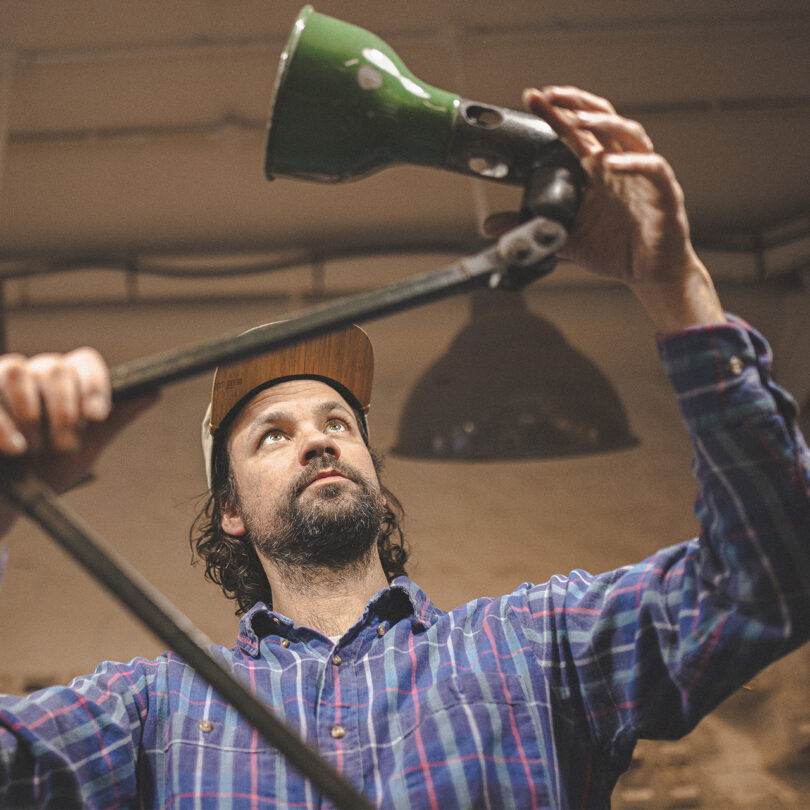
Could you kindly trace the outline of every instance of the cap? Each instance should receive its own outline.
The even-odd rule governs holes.
[[[214,376],[210,403],[202,424],[202,439],[209,487],[211,482],[211,462],[213,446],[213,436],[237,407],[258,390],[290,379],[305,378],[320,379],[336,388],[354,408],[365,414],[369,410],[373,377],[373,349],[367,334],[357,325],[332,332],[218,368]]]

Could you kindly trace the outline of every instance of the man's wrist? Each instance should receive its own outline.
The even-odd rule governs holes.
[[[691,327],[716,325],[726,323],[727,319],[711,278],[708,271],[701,261],[693,254],[684,270],[673,280],[638,282],[629,285],[632,290],[649,315],[659,334],[670,334],[683,331]]]

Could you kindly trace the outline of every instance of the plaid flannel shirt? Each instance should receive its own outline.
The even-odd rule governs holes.
[[[731,325],[692,330],[660,340],[661,356],[675,388],[694,446],[702,536],[631,565],[595,577],[579,570],[538,585],[525,584],[502,598],[477,599],[450,612],[439,611],[416,585],[403,576],[377,595],[338,644],[257,604],[243,619],[235,648],[217,648],[222,661],[377,805],[392,808],[510,807],[607,807],[613,784],[629,762],[637,737],[678,737],[758,670],[804,641],[810,632],[810,462],[806,445],[794,426],[794,401],[771,381],[769,348],[758,334],[738,322]],[[0,802],[1,806],[292,808],[330,805],[178,656],[169,653],[158,659],[102,664],[93,675],[25,698],[0,698]]]

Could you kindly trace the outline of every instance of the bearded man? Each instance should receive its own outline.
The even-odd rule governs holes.
[[[358,329],[219,371],[204,432],[213,494],[191,537],[211,576],[237,603],[242,616],[236,645],[215,654],[377,806],[404,808],[609,806],[611,791],[641,737],[679,737],[760,669],[808,639],[810,625],[810,453],[795,424],[796,404],[770,378],[771,353],[760,334],[723,311],[706,268],[692,249],[680,186],[640,125],[619,116],[607,101],[573,88],[549,88],[525,95],[530,109],[546,118],[581,160],[590,184],[564,254],[589,270],[627,283],[649,314],[692,441],[699,486],[700,537],[663,549],[646,560],[595,576],[579,571],[443,612],[407,576],[393,497],[382,488],[364,424],[371,382],[369,347]],[[102,664],[92,676],[24,698],[0,697],[0,805],[186,807],[310,807],[326,805],[322,797],[175,653],[156,659]],[[110,410],[106,369],[96,353],[84,350],[62,357],[0,360],[0,451],[16,455],[48,445],[43,468],[59,486],[80,475],[127,412]],[[51,466],[60,451],[70,451],[70,472]],[[514,220],[497,216],[488,225],[496,232]]]
[[[260,601],[330,635],[338,635],[360,614],[368,599],[395,577],[404,573],[407,553],[399,523],[400,503],[378,480],[382,462],[369,443],[365,413],[369,409],[373,368],[372,347],[365,333],[358,326],[217,371],[213,384],[212,403],[203,422],[203,444],[211,495],[192,529],[192,542],[206,563],[206,574],[236,600],[241,614]]]

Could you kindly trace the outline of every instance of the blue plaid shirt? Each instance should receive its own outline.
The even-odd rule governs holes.
[[[795,405],[769,378],[770,352],[761,336],[739,324],[692,330],[659,342],[694,444],[702,537],[663,550],[643,562],[594,577],[579,570],[540,585],[525,584],[502,598],[475,600],[450,612],[439,611],[416,585],[403,576],[379,593],[337,645],[259,604],[244,617],[235,648],[217,650],[222,660],[375,804],[388,808],[515,807],[607,807],[612,786],[629,763],[636,738],[680,736],[759,669],[803,642],[810,632],[810,496],[808,451],[794,425]],[[0,701],[0,805],[263,808],[329,805],[174,653],[156,659],[106,664],[65,688],[49,688],[25,699],[4,696]]]

